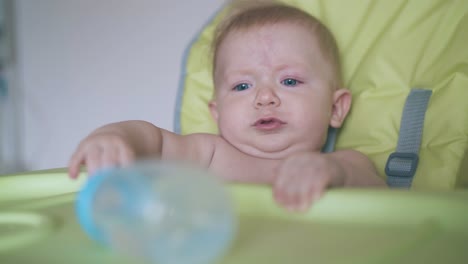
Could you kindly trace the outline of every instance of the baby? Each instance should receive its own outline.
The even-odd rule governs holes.
[[[354,150],[340,150],[330,153],[320,153],[325,142],[329,126],[337,128],[341,126],[350,108],[351,96],[349,90],[343,89],[338,50],[333,36],[319,20],[299,9],[278,3],[268,3],[236,7],[218,27],[213,44],[213,77],[215,90],[213,99],[209,104],[209,109],[219,128],[219,135],[197,133],[183,136],[164,130],[144,121],[127,121],[106,125],[94,131],[80,143],[69,163],[69,176],[76,179],[81,165],[86,165],[89,174],[103,167],[128,165],[136,159],[145,158],[186,161],[205,167],[227,181],[271,185],[275,200],[287,209],[293,211],[306,211],[329,187],[350,186],[385,186],[385,182],[378,175],[373,165],[367,157]]]

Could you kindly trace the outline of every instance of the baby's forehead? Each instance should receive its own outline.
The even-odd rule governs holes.
[[[327,51],[322,48],[325,47],[318,38],[318,34],[313,30],[301,24],[286,22],[280,22],[278,23],[270,23],[234,29],[227,33],[216,51],[217,52],[216,57],[218,58],[222,57],[225,58],[226,54],[235,54],[243,50],[243,46],[252,47],[256,54],[258,55],[259,50],[264,50],[266,54],[270,54],[276,50],[272,47],[281,47],[284,51],[284,44],[291,48],[296,47],[294,50],[290,50],[289,54],[294,54],[294,51],[300,52],[301,51],[313,52],[315,54],[323,54],[322,59],[328,60],[326,55]],[[248,52],[252,51],[247,48]]]
[[[268,48],[274,46],[284,40],[292,40],[297,41],[309,46],[308,50],[314,50],[314,52],[323,53],[321,42],[318,38],[318,36],[315,31],[300,24],[288,22],[280,22],[276,23],[271,23],[232,29],[228,32],[226,32],[224,39],[220,42],[218,48],[214,51],[217,53],[215,57],[223,56],[227,51],[225,47],[230,46],[231,47],[228,52],[233,52],[232,45],[233,40],[240,47],[245,45],[249,45],[254,41],[256,48],[265,47],[267,51],[271,49]]]
[[[275,22],[271,22],[260,24],[254,24],[236,28],[231,28],[226,32],[225,39],[230,35],[235,34],[250,34],[254,33],[255,34],[261,31],[271,31],[271,33],[283,34],[280,32],[276,31],[277,28],[282,27],[300,28],[309,33],[313,36],[319,37],[314,27],[305,23],[300,23],[292,21],[279,21]]]

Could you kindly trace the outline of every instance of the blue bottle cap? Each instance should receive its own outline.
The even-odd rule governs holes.
[[[88,235],[94,240],[104,244],[106,243],[106,238],[102,231],[97,228],[94,223],[93,214],[93,205],[94,199],[96,192],[100,187],[103,182],[112,174],[112,169],[108,169],[104,170],[101,170],[90,176],[80,191],[77,196],[75,207],[78,219],[81,226]]]

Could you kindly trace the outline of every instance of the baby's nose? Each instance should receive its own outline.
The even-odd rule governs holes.
[[[277,106],[280,104],[280,100],[273,88],[261,88],[263,89],[259,89],[256,95],[255,102],[254,101],[255,107],[275,106]]]

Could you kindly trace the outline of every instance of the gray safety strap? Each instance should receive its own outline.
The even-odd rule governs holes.
[[[334,151],[337,137],[338,129],[330,126],[328,129],[326,142],[322,148],[321,152],[322,151],[324,153],[330,153]]]
[[[422,89],[412,89],[407,98],[404,108],[400,125],[399,137],[396,151],[389,156],[385,169],[385,172],[387,176],[387,184],[391,187],[410,188],[418,165],[419,155],[418,155],[421,142],[425,115],[429,100],[432,94],[432,90]]]

